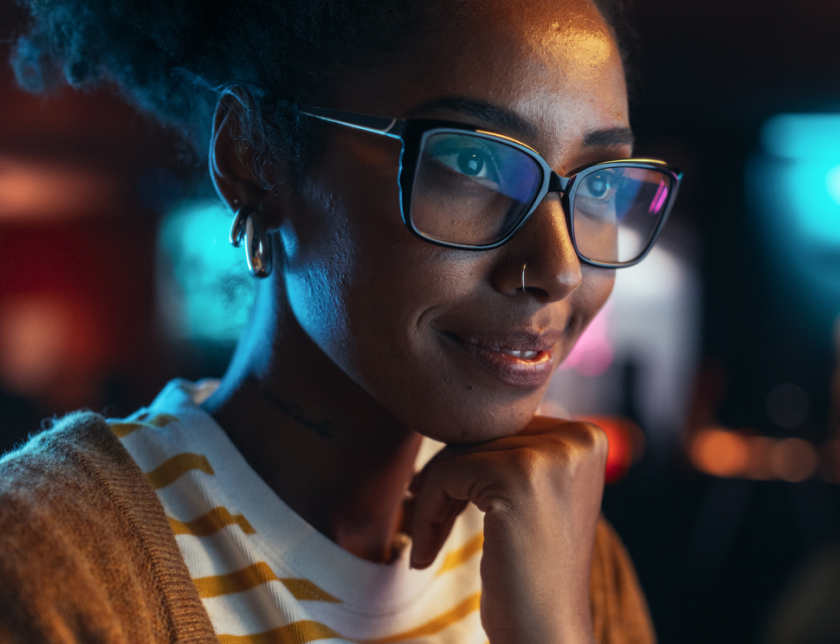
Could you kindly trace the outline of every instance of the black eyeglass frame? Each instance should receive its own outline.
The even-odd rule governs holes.
[[[590,164],[577,169],[568,176],[558,175],[538,152],[526,144],[513,138],[478,127],[452,121],[432,119],[403,119],[379,117],[325,108],[305,106],[300,108],[301,114],[366,132],[382,135],[401,141],[398,181],[400,190],[401,219],[412,234],[425,241],[443,247],[475,251],[495,249],[505,244],[519,232],[547,195],[553,192],[559,193],[571,241],[579,259],[590,265],[602,268],[620,268],[632,266],[642,261],[654,245],[671,211],[683,176],[681,170],[660,160],[641,158],[624,159]],[[500,240],[489,244],[469,245],[443,241],[426,235],[417,229],[411,217],[412,194],[420,155],[427,138],[434,134],[445,133],[466,133],[508,145],[523,152],[536,162],[542,173],[541,187],[533,198],[533,203],[514,228]],[[573,218],[576,187],[582,179],[601,170],[614,167],[649,169],[670,176],[674,182],[666,203],[659,216],[659,220],[642,253],[628,262],[607,263],[590,259],[581,253],[576,242]]]

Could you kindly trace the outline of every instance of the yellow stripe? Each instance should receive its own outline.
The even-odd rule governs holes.
[[[341,638],[338,634],[328,627],[318,622],[306,620],[297,622],[259,634],[238,636],[230,635],[218,635],[221,644],[304,644],[320,639]]]
[[[459,566],[476,554],[482,551],[483,543],[483,533],[480,533],[461,547],[447,554],[443,564],[437,574],[439,575]]]
[[[359,640],[360,644],[389,644],[436,634],[475,611],[479,609],[481,592],[477,592],[449,611],[419,627],[389,637],[366,640]]]
[[[341,603],[341,600],[334,597],[310,581],[305,579],[297,578],[281,578],[280,580],[287,589],[296,599],[306,601],[321,601],[331,603]]]
[[[161,428],[173,422],[178,422],[177,418],[169,414],[162,413],[157,415],[147,422],[147,423],[153,427]]]
[[[242,514],[232,515],[226,507],[216,507],[203,515],[189,522],[182,522],[169,516],[168,519],[175,535],[186,534],[198,537],[208,536],[214,534],[226,526],[235,524],[239,526],[245,534],[256,534],[255,530]]]
[[[109,425],[113,433],[120,439],[124,438],[136,430],[145,426],[141,423],[130,422],[126,423],[113,423]]]
[[[145,414],[139,417],[137,421],[127,422],[119,422],[110,424],[111,429],[116,436],[121,439],[127,436],[135,431],[144,427],[153,427],[158,428],[163,427],[173,422],[178,422],[177,418],[169,414],[161,414],[157,415],[147,422],[139,422],[147,417]]]
[[[218,636],[221,644],[302,644],[321,639],[337,638],[361,644],[389,644],[436,634],[478,609],[480,605],[480,593],[475,593],[453,609],[417,628],[384,638],[367,640],[351,640],[342,636],[323,624],[312,621],[300,621],[259,634],[238,636],[222,634]]]
[[[194,580],[195,584],[198,589],[201,598],[208,598],[245,591],[259,585],[279,579],[266,563],[260,562],[246,568],[223,575],[202,577]]]
[[[206,457],[202,455],[191,453],[182,453],[172,457],[157,468],[145,474],[147,479],[155,490],[168,486],[183,475],[192,470],[199,470],[213,476],[214,472]]]
[[[280,581],[297,600],[322,601],[332,603],[341,603],[340,601],[308,580],[293,578],[278,578],[268,565],[264,562],[259,562],[246,568],[223,575],[203,577],[193,580],[201,598],[209,598],[246,591],[257,586],[273,581]]]

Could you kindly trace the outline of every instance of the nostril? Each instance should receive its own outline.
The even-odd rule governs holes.
[[[542,299],[549,294],[541,288],[533,286],[528,286],[526,283],[526,275],[527,263],[523,264],[521,278],[521,288],[516,289],[517,291],[521,290],[525,294],[535,295]]]
[[[527,295],[535,296],[539,299],[543,299],[548,296],[548,292],[540,287],[530,286],[515,289],[522,292]]]

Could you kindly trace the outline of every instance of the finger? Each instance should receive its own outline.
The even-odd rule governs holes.
[[[468,504],[471,483],[467,468],[459,467],[466,459],[440,459],[426,466],[417,478],[414,486],[417,495],[414,502],[411,525],[412,544],[411,565],[416,568],[425,568],[432,564],[450,532],[455,520]]]
[[[414,512],[414,508],[416,504],[416,496],[412,496],[407,498],[403,501],[402,512],[399,531],[400,532],[411,537],[412,535],[412,524]]]
[[[420,569],[425,568],[432,564],[449,535],[457,517],[465,508],[468,502],[451,498],[442,489],[429,489],[427,493],[421,493],[415,504],[412,520],[411,531],[413,545],[411,555],[411,567]]]

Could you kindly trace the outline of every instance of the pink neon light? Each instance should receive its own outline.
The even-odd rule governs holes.
[[[614,359],[614,350],[610,341],[608,319],[610,315],[611,306],[609,302],[592,321],[559,369],[573,369],[584,376],[593,377],[603,374],[608,370]]]
[[[666,183],[663,178],[660,183],[660,185],[649,209],[649,213],[658,213],[667,198],[669,191]]]

